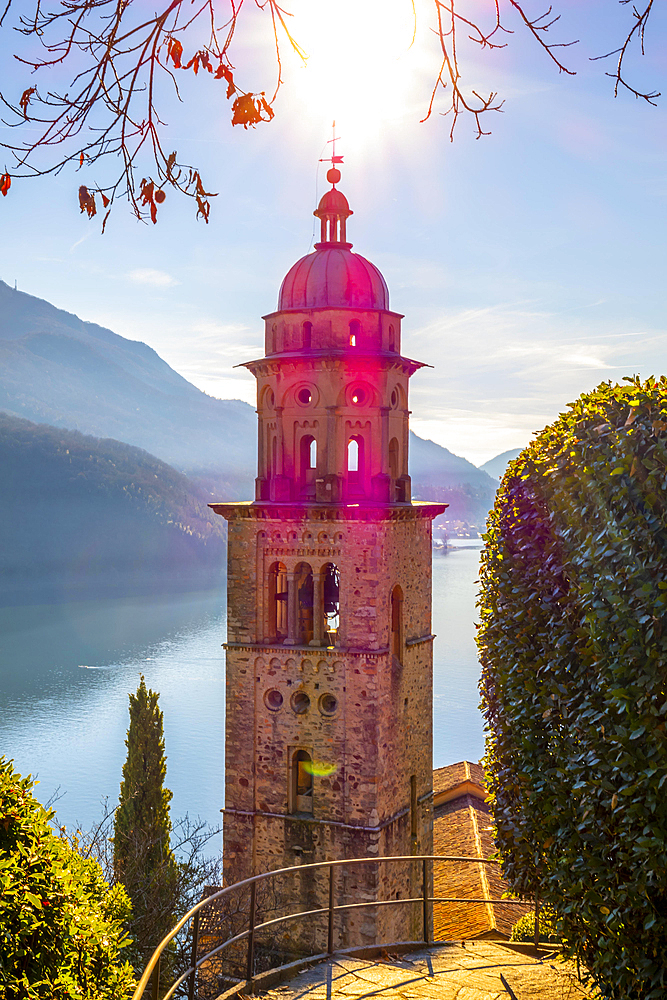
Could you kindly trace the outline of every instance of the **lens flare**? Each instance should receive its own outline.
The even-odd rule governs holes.
[[[419,75],[420,40],[415,41],[416,15],[412,0],[340,0],[334,5],[324,0],[295,0],[288,6],[294,17],[289,25],[308,57],[305,67],[290,70],[290,90],[309,118],[317,118],[329,123],[335,118],[346,149],[359,149],[378,139],[386,122],[413,113],[415,106],[415,82]]]
[[[308,773],[320,777],[327,777],[333,774],[337,771],[337,764],[330,764],[320,761],[315,760],[311,762],[303,762],[303,769]]]

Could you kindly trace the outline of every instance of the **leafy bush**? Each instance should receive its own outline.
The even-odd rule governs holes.
[[[130,901],[122,886],[109,887],[97,862],[82,857],[50,829],[51,815],[30,794],[35,782],[16,773],[8,760],[0,756],[0,993],[9,1000],[115,1000],[131,996],[134,986],[132,967],[122,960],[121,949],[129,942],[122,927],[131,915]]]
[[[545,906],[540,908],[539,919],[539,941],[549,943],[559,943],[561,939],[557,924],[557,916],[552,907]],[[535,910],[530,910],[517,921],[512,928],[510,940],[514,942],[534,942],[535,930]]]
[[[654,1000],[667,994],[667,693],[667,379],[604,384],[575,402],[508,467],[489,520],[482,569],[480,651],[483,668],[481,691],[489,731],[486,764],[504,874],[516,892],[535,891],[558,912],[568,954],[578,956],[591,971],[605,998]]]

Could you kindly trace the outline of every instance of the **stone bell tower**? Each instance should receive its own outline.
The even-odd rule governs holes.
[[[352,213],[344,195],[336,188],[341,173],[333,167],[326,176],[332,185],[314,213],[321,221],[321,241],[289,270],[280,290],[278,309],[265,318],[265,357],[245,365],[257,379],[258,474],[253,502],[210,504],[229,521],[226,716],[226,794],[224,814],[224,877],[227,884],[270,869],[343,858],[432,853],[432,715],[431,522],[447,505],[411,502],[408,468],[408,381],[422,365],[401,355],[401,315],[390,310],[387,286],[377,267],[350,249],[345,224]],[[394,920],[392,932],[400,930],[387,906],[357,925],[364,939],[373,940],[382,921]],[[366,898],[389,898],[391,871],[365,885]]]

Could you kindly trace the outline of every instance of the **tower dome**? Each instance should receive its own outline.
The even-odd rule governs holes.
[[[353,253],[348,247],[340,244],[317,249],[296,262],[286,276],[280,288],[278,310],[321,308],[345,308],[389,310],[389,292],[383,276],[375,266],[361,255]]]
[[[351,243],[346,242],[346,220],[353,213],[346,198],[335,186],[341,172],[335,169],[328,172],[328,178],[334,185],[324,194],[314,214],[321,221],[321,241],[315,245],[315,251],[296,262],[285,277],[279,293],[278,310],[321,308],[347,308],[389,310],[389,295],[387,286],[381,273],[373,264],[360,255],[351,252]]]

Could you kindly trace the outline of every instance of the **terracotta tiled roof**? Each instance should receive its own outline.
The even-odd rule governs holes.
[[[433,771],[433,790],[436,797],[443,793],[449,792],[457,786],[467,781],[477,785],[486,795],[484,770],[481,764],[466,761],[462,761]]]
[[[436,940],[454,940],[485,937],[509,937],[512,926],[528,908],[502,902],[501,897],[508,888],[496,865],[479,865],[469,862],[434,862],[434,897],[489,900],[476,904],[434,903],[434,936]],[[490,857],[495,848],[491,833],[491,818],[488,807],[484,801],[484,772],[481,765],[465,761],[434,771],[434,854],[486,858]]]

